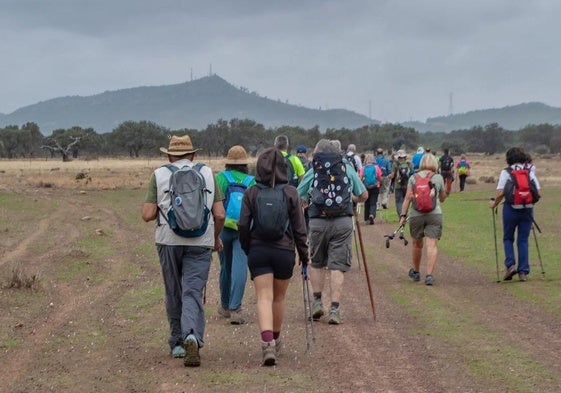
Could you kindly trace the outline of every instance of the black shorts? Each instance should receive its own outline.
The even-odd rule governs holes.
[[[252,280],[255,277],[265,274],[272,273],[274,278],[283,280],[292,278],[295,262],[295,251],[275,248],[264,246],[251,246],[248,256],[248,266]]]

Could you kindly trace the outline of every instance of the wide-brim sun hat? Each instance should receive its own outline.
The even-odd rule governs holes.
[[[417,153],[424,153],[425,151],[423,147],[424,146],[419,146],[417,150]]]
[[[400,158],[406,158],[407,156],[406,152],[403,150],[398,150],[397,153],[397,157]]]
[[[226,157],[225,164],[236,165],[245,165],[249,164],[249,158],[246,151],[243,147],[239,145],[235,145],[230,148],[228,152]]]
[[[168,148],[160,147],[160,151],[166,154],[174,156],[181,156],[193,153],[201,150],[200,148],[196,149],[194,148],[190,138],[187,134],[184,136],[172,136],[170,140],[169,146]]]

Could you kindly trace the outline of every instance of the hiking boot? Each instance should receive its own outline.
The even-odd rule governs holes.
[[[241,308],[240,309],[233,311],[230,312],[230,324],[235,325],[241,325],[246,323],[246,321],[243,317],[242,313]]]
[[[420,273],[413,270],[415,269],[411,268],[409,269],[408,275],[412,280],[416,282],[420,281]]]
[[[279,355],[282,351],[282,341],[279,336],[275,341],[275,352],[276,356],[280,356]]]
[[[184,358],[186,353],[186,352],[183,346],[181,345],[176,345],[171,352],[172,357],[175,358]]]
[[[524,282],[528,280],[527,274],[523,272],[520,272],[519,275],[519,281]]]
[[[340,310],[341,309],[332,307],[330,310],[328,324],[332,324],[337,325],[342,323],[342,320]]]
[[[369,221],[370,225],[374,225],[374,217],[373,215],[369,215]]]
[[[427,285],[432,286],[434,282],[434,279],[432,275],[427,275],[425,279],[425,285]]]
[[[312,316],[313,320],[319,320],[324,314],[323,305],[321,301],[322,300],[316,299],[318,300],[314,300],[312,307]]]
[[[185,355],[184,360],[184,366],[189,367],[196,367],[200,366],[199,344],[196,338],[193,334],[189,334],[184,342]]]
[[[274,340],[270,342],[261,342],[263,357],[263,366],[273,366],[276,364],[275,345],[276,347],[275,340]]]
[[[507,268],[506,272],[503,278],[504,281],[508,281],[513,279],[512,278],[517,272],[516,267],[515,265],[511,265],[511,266]]]
[[[219,307],[217,311],[218,315],[225,318],[230,318],[230,312],[227,308],[223,307]]]

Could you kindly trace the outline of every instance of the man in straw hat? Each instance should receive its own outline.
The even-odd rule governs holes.
[[[165,288],[166,310],[171,332],[169,341],[172,357],[184,358],[184,366],[200,366],[199,350],[204,344],[205,317],[203,303],[203,291],[207,281],[210,267],[212,251],[222,251],[222,242],[219,236],[224,224],[225,214],[222,201],[224,196],[216,186],[212,170],[204,165],[200,171],[205,180],[208,191],[207,206],[212,213],[206,231],[202,236],[189,238],[179,236],[170,229],[166,219],[161,219],[170,205],[169,180],[172,173],[167,167],[163,166],[154,171],[149,182],[147,196],[142,208],[142,217],[145,222],[156,220],[155,242],[159,256]],[[176,167],[193,166],[195,155],[198,150],[193,147],[190,137],[186,136],[172,136],[168,148],[163,147],[159,149],[167,155],[169,162]]]
[[[217,186],[225,196],[224,205],[226,212],[225,224],[220,236],[224,246],[223,250],[219,253],[220,265],[219,285],[220,289],[220,306],[217,313],[224,318],[230,318],[230,324],[239,325],[246,322],[242,314],[242,303],[247,279],[248,267],[247,257],[241,246],[239,239],[238,224],[241,208],[241,197],[248,187],[255,184],[255,178],[248,174],[248,165],[250,161],[245,149],[238,144],[229,149],[225,163],[225,170],[216,175]]]

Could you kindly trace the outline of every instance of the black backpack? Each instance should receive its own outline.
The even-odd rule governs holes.
[[[341,155],[334,153],[316,153],[313,158],[313,162],[314,178],[312,182],[311,197],[310,196],[311,204],[309,210],[310,217],[322,217],[353,216],[352,195],[352,185],[348,176],[346,166]]]
[[[260,239],[266,241],[275,241],[280,240],[289,229],[289,218],[284,189],[287,184],[279,184],[274,187],[272,187],[259,183],[255,186],[259,188],[255,201],[251,231]]]
[[[397,174],[397,183],[400,188],[407,188],[407,186],[411,171],[411,169],[408,163],[402,163],[404,164],[399,164]]]
[[[453,164],[453,159],[451,156],[447,155],[446,156],[442,156],[440,160],[440,167],[441,171],[448,171],[452,170]]]
[[[297,175],[294,169],[294,167],[290,159],[291,155],[292,154],[287,154],[284,158],[287,170],[288,185],[289,184],[293,186],[297,188],[299,180]]]

